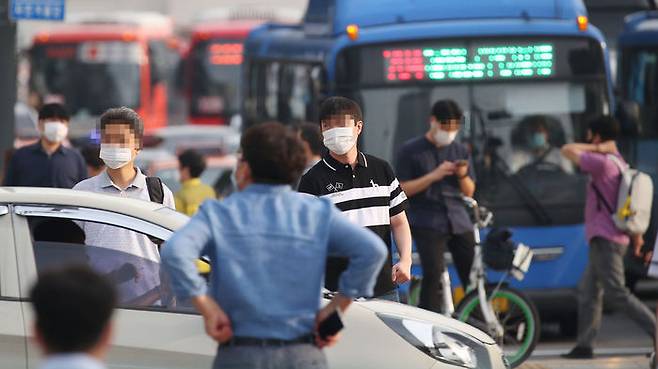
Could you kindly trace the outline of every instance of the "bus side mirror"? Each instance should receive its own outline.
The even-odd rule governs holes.
[[[637,136],[641,132],[641,128],[640,105],[633,101],[625,100],[619,103],[617,107],[617,118],[620,123],[621,133],[624,136]]]

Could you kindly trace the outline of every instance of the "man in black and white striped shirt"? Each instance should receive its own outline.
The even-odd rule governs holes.
[[[354,223],[368,228],[380,236],[389,248],[388,260],[379,274],[374,292],[376,297],[398,301],[397,286],[410,280],[411,256],[411,233],[405,210],[408,206],[408,201],[390,165],[385,161],[359,151],[356,144],[363,127],[362,112],[357,103],[344,97],[333,97],[324,101],[320,108],[320,122],[324,143],[328,150],[320,161],[303,176],[298,191],[328,198]],[[328,258],[325,282],[327,289],[334,291],[339,289],[337,285],[340,274],[347,268],[347,261],[339,258]],[[396,246],[401,260],[393,266],[390,248],[392,242],[391,233],[395,239]]]

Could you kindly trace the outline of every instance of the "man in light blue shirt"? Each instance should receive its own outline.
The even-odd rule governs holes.
[[[221,344],[214,368],[236,367],[259,368],[266,363],[272,368],[300,368],[311,363],[313,368],[326,368],[326,360],[321,348],[336,343],[337,337],[322,339],[315,335],[315,327],[338,309],[344,311],[355,296],[371,296],[377,273],[383,264],[387,251],[383,242],[372,232],[350,223],[329,201],[294,192],[291,187],[304,168],[305,160],[301,142],[295,134],[279,123],[271,123],[252,127],[244,133],[241,143],[242,154],[235,172],[239,192],[220,202],[212,200],[205,202],[194,217],[163,246],[161,255],[163,266],[170,273],[174,290],[181,299],[190,299],[203,316],[207,334]],[[330,254],[349,258],[349,266],[340,279],[338,294],[320,310],[326,257]],[[194,261],[204,254],[211,259],[212,272],[209,292],[204,281],[198,274]]]
[[[41,273],[37,282],[30,292],[30,296],[35,315],[35,340],[46,356],[39,369],[105,369],[104,360],[111,344],[111,319],[116,302],[116,292],[109,282],[88,268],[81,266],[72,266]]]

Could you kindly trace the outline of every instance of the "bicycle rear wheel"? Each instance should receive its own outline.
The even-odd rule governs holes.
[[[506,287],[502,287],[497,290],[489,289],[486,294],[490,299],[493,310],[504,331],[503,336],[494,338],[503,351],[505,356],[512,367],[516,367],[525,361],[531,354],[539,340],[540,326],[539,315],[533,303],[519,291]],[[457,314],[458,319],[487,332],[487,326],[480,307],[480,300],[476,289],[467,294],[458,307]]]

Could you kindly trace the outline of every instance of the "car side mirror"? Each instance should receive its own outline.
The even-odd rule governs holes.
[[[621,126],[621,133],[625,136],[637,136],[641,131],[641,120],[640,107],[637,102],[625,100],[626,101],[621,101],[617,107],[617,114],[616,114]]]

